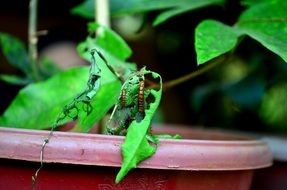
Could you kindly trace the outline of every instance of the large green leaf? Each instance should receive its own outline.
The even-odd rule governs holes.
[[[2,51],[4,55],[10,64],[17,68],[21,70],[28,75],[30,74],[31,69],[29,63],[29,58],[25,47],[23,43],[17,38],[9,34],[0,32],[0,45],[2,49]]]
[[[183,5],[185,6],[178,6],[174,8],[170,9],[159,14],[156,18],[153,23],[154,26],[158,25],[173,17],[186,12],[196,9],[206,6],[214,4],[219,4],[225,2],[222,0],[197,0],[195,1],[190,1],[185,4]]]
[[[94,23],[89,23],[89,30],[91,33],[95,31],[96,30],[100,31],[99,32],[94,40],[95,45],[96,45],[104,49],[115,57],[123,61],[130,57],[132,53],[132,51],[126,42],[117,34],[113,31],[107,27],[103,26],[101,26],[93,22]]]
[[[204,4],[206,3],[210,4],[216,1],[223,1],[221,0],[192,0],[194,1],[186,0],[135,0],[133,1],[129,1],[129,3],[124,4],[120,6],[117,6],[117,10],[113,10],[113,15],[118,15],[129,14],[140,13],[158,10],[168,9],[172,8],[181,7],[191,6],[192,3],[196,6],[199,4]]]
[[[88,115],[84,112],[80,112],[76,127],[75,126],[75,131],[88,132],[94,125],[98,120],[102,118],[117,101],[117,97],[118,97],[120,91],[121,85],[120,81],[113,81],[115,82],[110,82],[102,85],[100,89],[97,93],[95,97],[93,98],[91,103],[93,108],[92,112]]]
[[[216,57],[233,49],[237,42],[238,37],[242,35],[247,35],[259,42],[268,49],[272,51],[287,61],[287,19],[286,15],[287,5],[284,0],[262,1],[259,3],[250,3],[252,6],[242,13],[237,23],[234,27],[230,27],[216,21],[209,21],[211,20],[204,21],[196,28],[195,41],[195,45],[198,65],[204,63],[215,57]]]
[[[223,0],[192,0],[194,1],[186,0],[124,0],[126,1],[118,0],[110,0],[110,10],[112,15],[115,16],[130,14],[140,13],[158,10],[166,9],[170,8],[183,7],[189,6],[190,10],[198,7],[198,5],[203,4],[207,5],[208,4],[213,4],[216,2],[223,2]],[[85,18],[88,18],[93,19],[95,14],[94,13],[94,1],[92,0],[85,0],[84,2],[72,9],[71,13],[79,15]],[[173,12],[174,15],[180,14],[178,13],[174,14]],[[195,8],[190,8],[193,7]]]
[[[119,183],[124,177],[131,169],[136,167],[139,162],[146,159],[154,154],[156,150],[156,147],[150,145],[146,137],[152,118],[160,102],[161,97],[162,93],[162,82],[161,77],[157,73],[151,72],[153,78],[160,78],[160,90],[156,91],[157,90],[151,90],[151,94],[155,97],[155,101],[151,103],[149,108],[145,110],[145,117],[139,123],[135,120],[131,123],[128,129],[126,137],[124,142],[122,145],[122,151],[123,161],[121,169],[116,177],[116,183]],[[150,74],[150,71],[145,72]]]
[[[259,42],[268,49],[272,51],[281,57],[285,61],[287,61],[287,18],[286,14],[287,10],[287,5],[286,1],[280,0],[275,1],[267,1],[264,3],[257,4],[251,7],[242,13],[236,26],[236,29],[241,30],[242,33],[246,34]]]
[[[2,126],[21,128],[44,129],[54,125],[58,115],[62,112],[63,107],[69,103],[80,93],[84,90],[88,77],[88,68],[84,67],[80,67],[65,71],[52,77],[46,81],[35,84],[31,84],[22,90],[20,92],[5,112],[0,122]],[[95,122],[103,116],[114,104],[120,88],[120,82],[106,77],[102,77],[102,85],[100,90],[92,100],[93,110],[89,116],[81,109],[76,130],[86,132],[93,126]]]
[[[110,11],[112,15],[119,14],[119,13],[122,14],[127,13],[136,12],[138,11],[132,11],[136,8],[133,7],[138,7],[137,3],[140,3],[144,1],[146,2],[148,0],[124,0],[126,1],[118,0],[110,0]],[[72,14],[79,15],[83,17],[84,18],[90,19],[94,19],[95,15],[95,4],[94,6],[95,1],[93,0],[85,0],[85,1],[73,8],[71,11]]]
[[[62,72],[56,75],[45,81],[29,85],[20,91],[19,93],[4,113],[0,125],[8,127],[23,128],[40,129],[44,129],[52,126],[54,123],[58,114],[61,112],[62,108],[78,94],[85,87],[88,76],[88,68],[76,68]]]
[[[276,2],[279,0],[241,0],[241,4],[248,6],[251,6],[256,5],[260,3],[270,2],[273,1],[271,2]]]
[[[110,65],[118,72],[125,76],[129,74],[129,70],[136,70],[136,66],[135,64],[131,64],[125,61],[114,56],[113,51],[110,51],[102,47],[101,44],[98,44],[95,38],[89,37],[87,37],[86,41],[83,42],[79,44],[77,49],[79,53],[84,59],[89,60],[90,56],[88,50],[95,48],[102,53],[105,58]],[[104,76],[111,79],[111,80],[115,80],[115,75],[109,70],[104,62],[100,59],[98,59],[98,64],[102,71],[102,76]],[[117,46],[120,46],[120,44],[116,43],[115,44],[114,48],[115,50]]]
[[[90,37],[87,37],[86,41],[80,43],[77,47],[78,52],[81,57],[88,61],[90,60],[90,55],[89,50],[95,48],[104,55],[106,60],[112,65],[119,65],[123,64],[125,63],[117,59],[111,54],[109,53],[104,49],[99,46],[95,43],[95,39]],[[116,78],[114,74],[108,69],[106,65],[101,58],[100,60],[98,55],[96,55],[97,59],[96,58],[98,67],[101,69],[101,75],[112,81],[116,80]]]
[[[237,43],[237,39],[238,35],[233,28],[230,27],[224,24],[217,21],[211,20],[205,20],[198,25],[195,31],[195,47],[197,55],[197,62],[198,64],[202,64],[220,55],[229,51],[235,47]]]

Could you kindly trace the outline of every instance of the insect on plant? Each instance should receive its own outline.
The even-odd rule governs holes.
[[[141,71],[136,71],[132,72],[122,86],[118,100],[107,123],[107,133],[117,135],[124,135],[130,123],[134,120],[140,122],[144,118],[145,114],[146,98],[150,92],[150,90],[145,88],[145,77],[143,71],[145,71],[145,67],[140,70]]]
[[[115,70],[107,61],[101,53],[94,48],[91,52],[91,63],[88,81],[86,85],[86,89],[72,100],[72,102],[65,106],[57,118],[47,138],[45,138],[41,147],[40,156],[40,166],[32,178],[32,189],[34,189],[39,171],[43,168],[43,158],[45,146],[49,141],[53,134],[54,129],[59,125],[71,119],[75,120],[78,119],[80,112],[84,111],[87,116],[92,112],[93,108],[91,102],[92,98],[96,95],[101,85],[101,70],[96,62],[95,53],[102,59],[108,68],[122,83],[118,98],[111,115],[107,123],[107,133],[115,135],[127,135],[126,146],[130,146],[130,139],[145,139],[141,137],[134,137],[132,136],[139,133],[132,132],[135,130],[141,133],[139,135],[147,136],[145,140],[156,144],[156,142],[153,138],[150,131],[150,121],[157,107],[158,107],[162,91],[161,86],[159,90],[149,89],[145,87],[145,79],[146,75],[151,75],[155,78],[160,78],[160,87],[162,84],[161,77],[157,73],[146,70],[145,66],[141,70],[132,72],[126,77],[125,77],[117,72]],[[131,169],[129,165],[126,165],[124,160],[124,165],[118,175],[116,181],[120,181],[125,175]],[[150,95],[154,96],[155,100],[154,102],[147,101],[149,96]],[[151,148],[153,151],[147,151],[151,153],[154,151],[156,147],[147,147],[148,145],[144,148]],[[128,129],[131,129],[132,133],[128,133]],[[147,157],[152,155],[146,154]],[[128,158],[131,155],[127,155]]]
[[[126,103],[126,89],[122,89],[120,99],[121,107],[125,107]]]
[[[91,104],[91,100],[97,93],[100,87],[101,83],[101,71],[96,62],[95,55],[96,52],[102,60],[106,61],[102,55],[96,49],[92,49],[90,52],[91,56],[91,64],[89,72],[89,78],[88,80],[86,89],[75,98],[72,101],[72,102],[65,106],[64,107],[62,111],[57,118],[55,123],[52,127],[48,137],[45,138],[41,147],[40,154],[40,166],[32,177],[32,185],[31,189],[34,189],[37,179],[38,174],[42,168],[43,166],[43,159],[44,151],[46,144],[50,142],[49,141],[53,134],[54,129],[61,123],[64,119],[69,118],[76,120],[78,117],[80,109],[87,113],[87,115],[89,115],[93,109],[92,105]],[[82,109],[79,107],[82,103]]]
[[[144,104],[145,106],[144,101],[145,101],[144,98],[145,83],[144,79],[140,78],[139,86],[138,95],[138,112],[142,114],[144,113]]]
[[[79,112],[79,108],[78,104],[82,102],[82,108],[87,114],[88,115],[90,114],[93,108],[91,104],[91,100],[96,94],[100,87],[101,83],[101,71],[96,62],[95,56],[95,52],[104,60],[105,60],[101,54],[95,49],[92,49],[90,53],[92,58],[91,63],[89,79],[87,83],[87,88],[81,93],[69,104],[64,107],[62,113],[60,117],[60,121],[61,120],[67,117],[71,118],[74,120],[76,120],[78,116]]]

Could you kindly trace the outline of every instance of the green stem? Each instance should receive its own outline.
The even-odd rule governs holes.
[[[110,27],[110,17],[109,4],[109,0],[95,0],[95,21],[98,23],[103,26]],[[98,30],[97,32],[99,32]]]
[[[32,71],[34,80],[37,81],[39,80],[39,76],[38,69],[37,61],[38,57],[37,46],[38,39],[37,34],[37,16],[38,0],[30,0],[29,9],[29,17],[28,36],[29,48],[28,50],[29,56],[31,63]]]
[[[193,72],[187,74],[176,79],[171,80],[163,83],[163,91],[165,91],[176,86],[194,78],[200,75],[205,73],[216,66],[216,65],[225,61],[226,61],[229,56],[221,56],[208,63],[206,63],[205,66],[204,66],[197,70]],[[159,85],[155,83],[153,83],[147,88],[151,89],[155,89],[159,88]]]

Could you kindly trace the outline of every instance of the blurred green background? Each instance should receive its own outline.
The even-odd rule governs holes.
[[[266,132],[287,134],[287,65],[280,57],[265,48],[259,43],[245,36],[228,61],[218,65],[204,74],[168,90],[163,95],[161,105],[155,120],[157,122],[187,124],[187,125],[234,129],[248,131]],[[176,16],[153,28],[152,23],[160,11],[154,11],[146,13],[127,16],[113,17],[112,22],[112,28],[126,40],[134,52],[130,61],[138,63],[139,67],[145,66],[161,74],[165,82],[197,70],[204,66],[197,66],[194,43],[195,28],[202,20],[211,18],[230,25],[236,23],[240,12],[247,8],[239,1],[229,0],[222,6],[215,5],[202,8]],[[88,64],[80,59],[76,54],[75,45],[84,40],[87,34],[86,27],[87,19],[71,13],[72,8],[81,3],[81,0],[61,0],[56,2],[52,1],[39,1],[38,30],[48,30],[49,34],[39,38],[39,52],[51,57],[60,67],[66,68],[81,64]],[[2,1],[0,8],[0,31],[13,34],[27,43],[28,0],[16,2]],[[0,110],[2,114],[11,101],[22,87],[8,84],[0,80]],[[11,67],[7,62],[2,53],[0,53],[0,73],[11,74],[20,74],[18,70]],[[61,56],[53,54],[53,49],[57,49]]]

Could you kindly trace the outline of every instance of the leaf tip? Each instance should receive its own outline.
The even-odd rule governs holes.
[[[152,26],[155,27],[163,23],[163,20],[159,19],[159,17],[158,17],[152,22]]]
[[[203,64],[210,60],[210,59],[197,56],[197,64],[198,66]]]
[[[123,178],[122,176],[117,175],[115,181],[116,184],[120,183]]]

